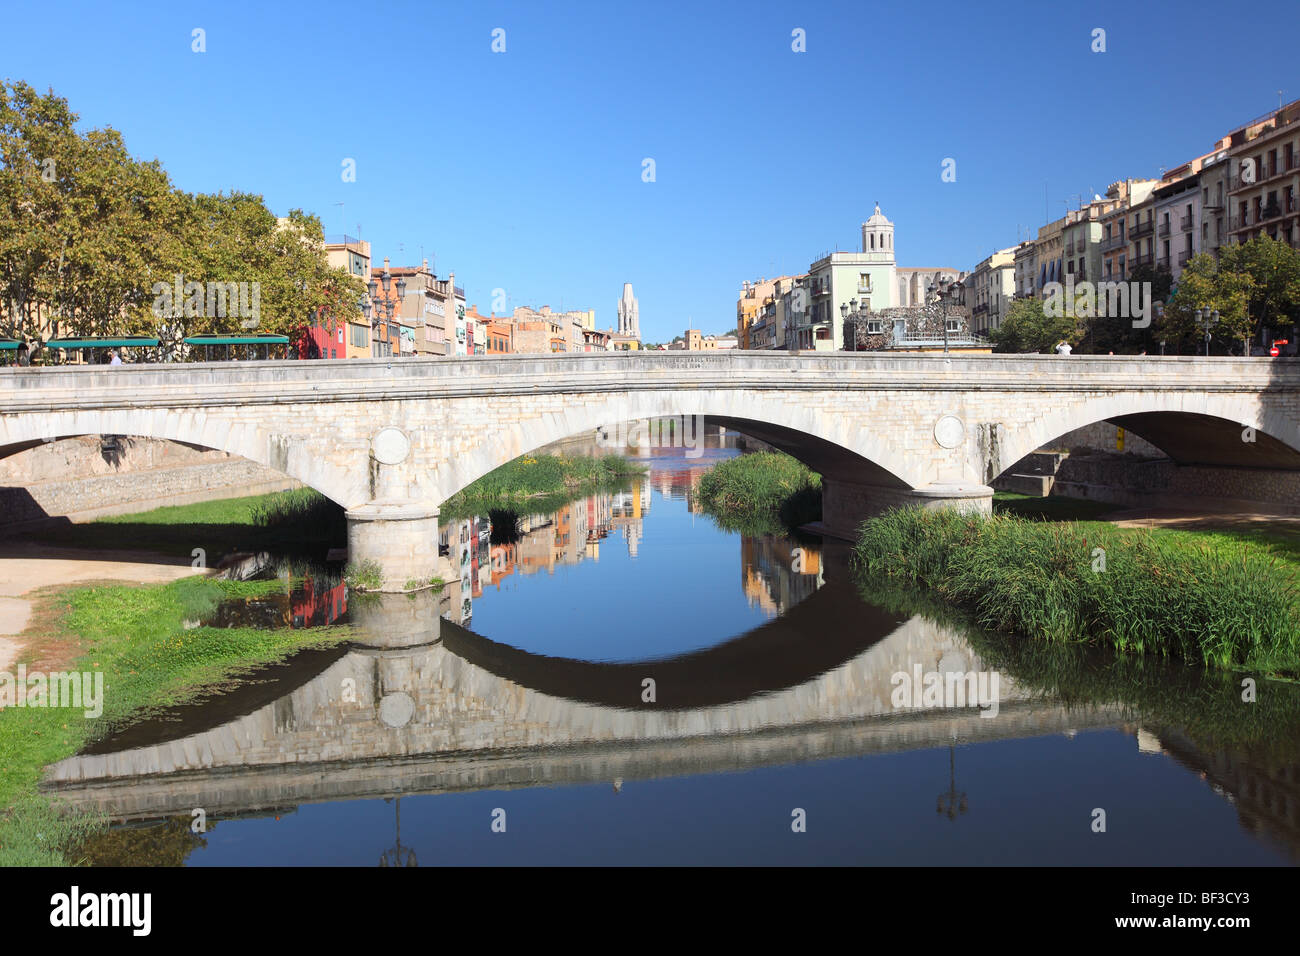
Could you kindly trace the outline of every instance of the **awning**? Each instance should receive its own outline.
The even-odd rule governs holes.
[[[0,350],[15,350],[19,348],[22,343],[18,340],[0,339]]]
[[[185,344],[194,345],[250,345],[273,344],[288,344],[290,339],[286,336],[276,335],[263,335],[261,336],[189,336],[183,340]]]
[[[47,347],[59,349],[102,348],[155,347],[159,344],[159,339],[155,337],[125,337],[121,338],[91,338],[51,339],[46,343]]]

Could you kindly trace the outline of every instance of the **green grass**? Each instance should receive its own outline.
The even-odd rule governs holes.
[[[864,523],[854,552],[860,579],[926,589],[934,596],[965,611],[976,625],[992,631],[1022,635],[1051,644],[1087,643],[1135,654],[1149,654],[1228,668],[1245,667],[1276,675],[1300,675],[1300,567],[1272,550],[1247,541],[1189,533],[1122,529],[1100,522],[1051,523],[1006,516],[963,515],[948,509],[929,511],[914,508],[894,510]]]
[[[61,628],[75,637],[82,651],[77,660],[56,670],[104,673],[103,715],[87,718],[82,709],[8,708],[0,712],[0,809],[0,865],[47,865],[70,862],[62,851],[102,824],[99,820],[60,814],[37,789],[45,766],[79,752],[87,743],[154,710],[202,700],[230,686],[249,670],[284,658],[304,648],[331,645],[349,637],[351,629],[339,627],[307,629],[197,628],[186,630],[183,622],[203,618],[228,597],[252,596],[258,588],[284,587],[282,582],[222,582],[194,576],[164,585],[78,587],[62,591],[50,599]]]
[[[346,542],[346,527],[342,509],[314,490],[297,490],[164,507],[142,512],[106,517],[80,524],[56,524],[28,532],[25,537],[45,544],[99,550],[134,550],[192,557],[195,548],[203,549],[207,563],[214,566],[224,554],[272,550],[284,553],[317,554]]]
[[[609,454],[595,457],[570,457],[551,455],[526,455],[514,460],[482,477],[446,501],[440,509],[442,515],[452,519],[485,513],[494,508],[526,509],[531,512],[543,511],[551,507],[558,507],[584,492],[621,487],[629,478],[644,473],[646,467],[617,455]]]
[[[786,529],[821,519],[821,477],[791,456],[776,451],[743,455],[720,463],[703,475],[696,492],[702,505],[721,527],[752,535],[780,533]]]
[[[365,591],[378,591],[383,585],[383,574],[381,566],[375,561],[368,559],[349,563],[344,570],[344,578],[350,588]]]

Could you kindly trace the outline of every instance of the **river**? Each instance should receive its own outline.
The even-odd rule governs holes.
[[[1300,859],[1300,697],[1292,685],[1268,685],[1257,704],[1239,702],[1236,678],[1167,665],[1035,654],[914,612],[870,603],[853,586],[844,544],[805,535],[748,537],[721,528],[697,506],[691,491],[708,467],[739,452],[726,436],[704,448],[668,448],[644,455],[645,477],[521,521],[515,540],[493,539],[485,518],[447,520],[441,542],[449,585],[439,594],[359,599],[326,570],[310,575],[280,599],[224,608],[213,622],[311,626],[346,620],[364,635],[356,644],[300,655],[205,703],[142,720],[51,769],[51,784],[69,804],[105,811],[116,823],[82,850],[91,864],[277,865],[619,864],[1293,864]],[[266,555],[243,573],[275,574],[277,561]]]

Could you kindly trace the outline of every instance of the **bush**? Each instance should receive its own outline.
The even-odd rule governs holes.
[[[1253,666],[1277,673],[1300,673],[1300,606],[1296,569],[1254,545],[1224,541],[1211,543],[1145,531],[1070,523],[1052,524],[1009,517],[960,514],[952,510],[895,509],[863,524],[854,554],[861,579],[899,581],[930,589],[936,596],[969,612],[978,626],[1054,642],[1084,642],[1110,646],[1122,651],[1156,654],[1226,667]]]
[[[643,466],[614,454],[595,457],[568,457],[548,455],[527,455],[512,461],[477,480],[443,504],[441,511],[446,516],[468,515],[482,512],[493,506],[507,506],[542,497],[570,496],[580,490],[616,486],[631,476],[645,473]]]
[[[791,456],[776,451],[743,455],[718,464],[701,478],[697,491],[700,502],[724,527],[755,534],[780,532],[785,528],[820,519],[821,509],[820,476]]]

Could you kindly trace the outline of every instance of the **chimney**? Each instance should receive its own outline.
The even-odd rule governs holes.
[[[429,271],[429,265],[427,257],[422,259],[422,271],[427,272]]]

